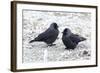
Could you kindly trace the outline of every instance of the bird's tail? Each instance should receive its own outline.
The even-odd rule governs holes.
[[[31,40],[31,41],[28,42],[30,43],[35,42],[35,40]]]

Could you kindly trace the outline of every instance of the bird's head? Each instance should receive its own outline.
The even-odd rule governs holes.
[[[61,32],[65,35],[67,35],[71,34],[71,30],[69,28],[65,28],[63,32]]]
[[[57,23],[53,23],[49,26],[55,29],[58,29],[58,27]]]

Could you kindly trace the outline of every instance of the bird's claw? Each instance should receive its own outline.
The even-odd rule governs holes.
[[[57,44],[48,44],[48,46],[55,46]]]

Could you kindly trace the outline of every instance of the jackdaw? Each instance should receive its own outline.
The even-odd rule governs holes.
[[[59,33],[58,27],[57,23],[52,23],[48,29],[42,33],[40,34],[34,39],[29,42],[30,43],[37,41],[41,42],[45,42],[48,46],[52,46],[56,44],[53,44],[57,38]]]
[[[87,39],[77,34],[72,33],[70,29],[66,28],[65,28],[63,32],[63,34],[62,38],[63,44],[67,47],[64,49],[75,49],[79,42],[86,40]]]

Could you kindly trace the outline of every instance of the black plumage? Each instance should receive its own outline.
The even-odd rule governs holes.
[[[57,39],[59,32],[57,23],[52,23],[48,29],[42,33],[38,35],[35,39],[32,40],[28,43],[31,43],[35,41],[44,42],[50,46],[54,45],[53,42],[55,42],[56,38]]]
[[[63,32],[63,34],[62,38],[63,44],[67,47],[64,49],[75,49],[79,42],[86,40],[87,39],[79,35],[72,33],[70,29],[66,28],[65,28]]]

